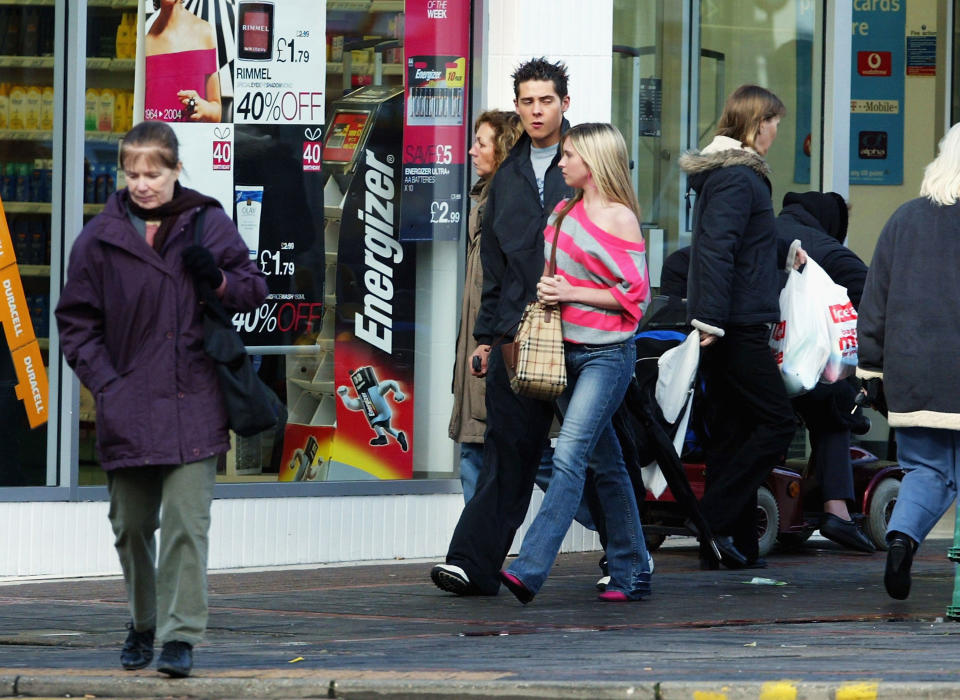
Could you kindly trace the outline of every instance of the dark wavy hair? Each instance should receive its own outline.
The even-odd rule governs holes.
[[[519,97],[519,84],[532,80],[543,81],[551,81],[559,98],[563,99],[567,94],[568,70],[566,64],[561,61],[552,64],[544,57],[531,59],[516,68],[512,75],[514,86],[515,97]]]

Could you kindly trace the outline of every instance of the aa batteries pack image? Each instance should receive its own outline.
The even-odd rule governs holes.
[[[463,121],[465,93],[465,71],[466,61],[465,57],[449,56],[412,56],[407,59],[407,125],[462,125]]]

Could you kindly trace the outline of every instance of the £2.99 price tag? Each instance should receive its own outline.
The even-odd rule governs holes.
[[[230,170],[232,166],[232,142],[225,140],[213,140],[213,170]]]

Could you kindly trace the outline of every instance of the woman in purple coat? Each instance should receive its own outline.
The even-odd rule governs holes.
[[[194,282],[208,282],[229,311],[250,311],[263,301],[267,291],[263,276],[249,258],[247,248],[232,221],[217,201],[177,183],[181,170],[176,135],[163,122],[141,122],[123,140],[119,157],[128,186],[112,195],[102,212],[83,228],[70,253],[68,279],[56,309],[61,345],[67,362],[96,399],[97,454],[107,474],[110,497],[109,515],[124,576],[132,619],[120,659],[125,670],[143,668],[152,662],[155,636],[163,645],[157,669],[175,678],[188,675],[192,667],[192,647],[203,638],[207,620],[207,561],[210,512],[218,456],[229,450],[227,419],[213,364],[203,351],[202,315]],[[206,208],[201,246],[194,244],[194,219]],[[153,533],[160,527],[159,557]]]

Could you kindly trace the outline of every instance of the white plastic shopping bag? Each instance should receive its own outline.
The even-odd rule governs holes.
[[[673,443],[677,456],[681,454],[692,408],[693,384],[699,363],[700,351],[700,332],[694,329],[681,344],[665,352],[658,360],[658,375],[655,392],[655,398],[666,421],[672,425],[683,415],[677,427]],[[668,485],[658,463],[654,461],[641,469],[644,486],[658,499],[666,489]]]
[[[819,266],[812,260],[808,259],[803,271],[789,270],[787,283],[780,295],[781,321],[774,327],[770,343],[785,383],[788,395],[796,396],[812,389],[820,379],[830,354],[830,335],[827,327],[823,293],[825,281],[829,286],[836,286]]]
[[[830,339],[830,353],[821,377],[821,382],[832,383],[856,373],[858,359],[857,324],[857,314],[847,294],[846,288],[833,283],[832,288],[824,291],[824,307]]]
[[[658,361],[658,374],[655,392],[655,397],[666,421],[671,424],[675,423],[686,402],[699,364],[700,352],[700,332],[694,329],[682,343],[664,352]]]

